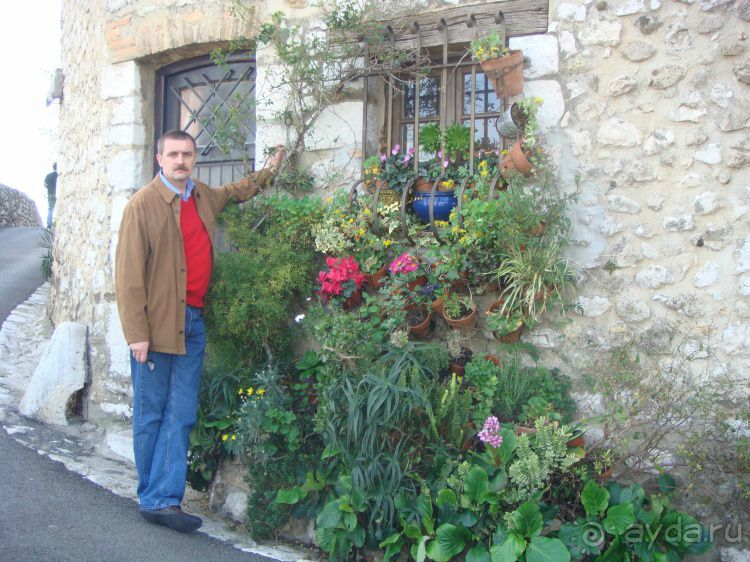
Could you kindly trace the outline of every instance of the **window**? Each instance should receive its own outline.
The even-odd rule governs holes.
[[[255,61],[250,55],[231,57],[227,66],[217,67],[207,56],[170,65],[159,70],[157,77],[155,139],[170,129],[179,129],[190,133],[197,141],[197,160],[194,176],[210,185],[216,186],[244,177],[247,171],[254,169],[255,161]],[[242,115],[240,129],[233,129],[235,121],[227,119],[229,112]],[[235,148],[229,149],[230,139]]]

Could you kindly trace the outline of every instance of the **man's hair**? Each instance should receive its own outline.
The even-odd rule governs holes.
[[[172,140],[190,140],[192,143],[195,150],[197,148],[196,143],[194,138],[188,133],[178,129],[168,131],[161,135],[157,142],[157,151],[160,155],[163,153],[165,141],[169,139]]]

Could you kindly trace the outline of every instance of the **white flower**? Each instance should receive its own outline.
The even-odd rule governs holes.
[[[298,314],[294,319],[295,323],[299,323],[298,324],[305,318],[305,314]]]

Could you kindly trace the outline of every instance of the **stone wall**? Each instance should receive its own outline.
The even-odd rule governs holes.
[[[690,353],[708,342],[732,371],[748,383],[748,364],[750,256],[750,172],[750,62],[747,33],[750,29],[750,2],[727,0],[614,0],[594,2],[550,2],[550,31],[545,37],[521,38],[515,43],[533,58],[526,75],[534,78],[524,92],[541,95],[559,120],[548,121],[547,144],[553,147],[560,171],[560,189],[579,195],[574,212],[573,255],[584,272],[579,292],[580,316],[562,332],[542,327],[529,334],[528,339],[566,359],[572,373],[590,356],[642,332],[662,336],[666,326],[682,326],[693,335],[683,345],[691,360],[705,359]],[[559,107],[558,89],[562,90],[563,104]]]
[[[4,185],[0,183],[0,227],[7,226],[42,226],[42,222],[35,204],[28,196],[19,191]]]
[[[746,382],[750,359],[750,125],[750,0],[550,0],[548,33],[511,39],[511,47],[523,49],[527,59],[525,95],[544,98],[539,117],[544,140],[559,168],[559,189],[579,196],[573,210],[573,257],[582,271],[578,297],[581,310],[565,328],[542,324],[523,337],[545,350],[545,362],[574,375],[586,360],[641,332],[662,338],[672,324],[684,324],[694,335],[682,347],[699,369],[705,357],[694,352],[710,340],[726,367]],[[99,419],[130,416],[130,387],[127,349],[115,307],[112,264],[121,214],[129,196],[153,174],[154,78],[159,66],[205,53],[245,29],[226,13],[232,0],[115,0],[93,3],[82,0],[65,0],[63,13],[64,99],[61,108],[61,149],[54,281],[51,306],[54,324],[72,320],[89,326],[92,375],[90,416]],[[310,140],[305,160],[321,180],[336,172],[335,185],[347,185],[359,173],[362,151],[361,84],[353,84],[344,97],[325,112]],[[257,149],[289,140],[287,128],[275,120],[275,111],[285,103],[270,88],[276,62],[272,52],[257,52]],[[258,18],[279,9],[318,30],[315,11],[307,0],[268,0]],[[471,3],[411,0],[423,8]]]

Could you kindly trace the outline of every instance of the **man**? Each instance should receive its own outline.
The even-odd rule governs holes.
[[[53,163],[53,171],[46,175],[44,181],[47,192],[48,205],[47,228],[52,228],[52,220],[53,212],[56,201],[56,185],[58,174],[56,170],[56,163]]]
[[[150,183],[134,194],[124,209],[116,254],[115,274],[117,303],[123,330],[131,351],[131,370],[134,394],[133,419],[134,450],[139,482],[140,513],[146,520],[184,532],[194,531],[203,523],[199,518],[183,512],[180,507],[185,489],[189,435],[196,422],[201,372],[206,339],[202,311],[212,266],[212,250],[217,216],[232,197],[244,202],[266,186],[284,158],[284,148],[279,145],[263,170],[243,180],[214,189],[190,177],[196,161],[196,141],[187,133],[176,130],[165,133],[157,143],[157,160],[162,170]]]

